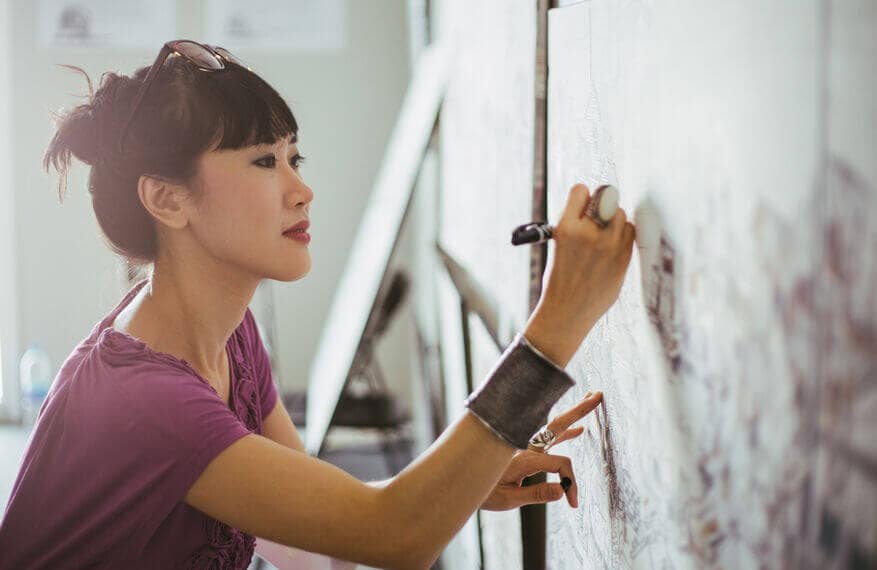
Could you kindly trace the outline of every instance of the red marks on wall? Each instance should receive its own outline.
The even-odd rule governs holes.
[[[666,236],[661,233],[659,240],[658,247],[648,266],[644,266],[643,295],[648,316],[658,335],[664,354],[673,373],[679,374],[682,362],[679,329],[677,315],[675,264],[675,251]]]

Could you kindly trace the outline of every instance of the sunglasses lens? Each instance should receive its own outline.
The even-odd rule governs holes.
[[[202,46],[196,43],[187,41],[181,41],[174,44],[174,49],[179,53],[189,59],[201,68],[206,69],[218,70],[224,68],[224,64],[208,50]]]
[[[230,52],[224,48],[220,47],[214,47],[214,50],[219,54],[226,60],[236,64],[243,67],[247,67],[244,62],[235,56]]]

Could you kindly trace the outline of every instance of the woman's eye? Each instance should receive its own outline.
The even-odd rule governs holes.
[[[254,163],[262,167],[271,168],[275,167],[276,161],[276,157],[272,155],[268,155],[259,159]]]
[[[255,164],[261,167],[272,168],[276,166],[276,157],[272,155],[268,155],[257,160]],[[305,157],[299,154],[297,154],[290,159],[290,164],[294,169],[298,169],[305,160]]]
[[[290,160],[290,164],[294,167],[293,168],[297,170],[300,166],[302,164],[305,162],[305,157],[299,154],[294,155]]]

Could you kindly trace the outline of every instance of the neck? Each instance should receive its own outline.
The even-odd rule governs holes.
[[[190,264],[176,264],[171,260],[161,259],[156,262],[148,283],[143,287],[141,304],[155,338],[161,350],[184,359],[198,371],[222,371],[227,341],[241,322],[260,280],[249,277],[234,278],[233,273],[226,269],[215,273]]]

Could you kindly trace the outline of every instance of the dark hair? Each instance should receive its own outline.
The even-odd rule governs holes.
[[[59,200],[63,202],[71,155],[91,167],[88,184],[97,221],[111,249],[126,258],[130,266],[154,262],[158,253],[158,240],[154,220],[140,202],[137,186],[140,176],[146,174],[179,181],[188,181],[195,173],[196,158],[202,153],[214,149],[237,149],[256,144],[272,143],[289,136],[297,136],[298,125],[286,102],[270,85],[249,69],[227,62],[227,69],[217,72],[205,72],[179,57],[171,57],[166,61],[137,110],[125,137],[124,154],[120,155],[117,146],[120,129],[147,74],[148,67],[139,68],[131,77],[111,72],[104,73],[96,93],[86,72],[74,66],[65,66],[83,74],[88,82],[89,101],[56,116],[58,126],[43,158],[47,172],[52,165],[59,174]]]

